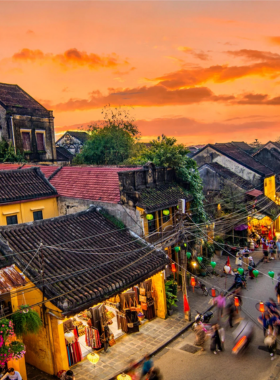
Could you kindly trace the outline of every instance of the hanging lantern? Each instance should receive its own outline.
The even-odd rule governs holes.
[[[171,270],[174,274],[176,271],[176,267],[175,263],[172,263],[171,266]]]
[[[190,252],[188,252],[186,253],[187,259],[190,259],[192,255]]]
[[[74,342],[75,337],[73,332],[71,331],[69,331],[65,333],[64,336],[68,343],[70,343],[70,344]]]
[[[237,309],[240,305],[239,300],[239,298],[238,297],[234,297],[234,304]]]
[[[180,247],[179,246],[175,246],[174,248],[175,252],[179,253],[178,252],[180,251]]]
[[[243,275],[244,271],[244,269],[243,268],[239,268],[237,269],[239,274],[242,275]]]
[[[266,312],[265,311],[265,307],[263,302],[259,302],[259,311],[262,313]]]
[[[184,243],[184,247],[187,247],[187,243]]]
[[[274,273],[274,271],[269,271],[268,274],[272,279],[272,283],[273,283]]]
[[[231,267],[226,265],[225,264],[224,269],[227,275],[228,274],[231,272]]]
[[[87,359],[93,364],[94,364],[94,365],[98,363],[99,359],[99,355],[95,353],[91,353],[87,355]]]
[[[255,269],[252,271],[252,272],[255,278],[257,278],[259,273],[259,271]]]
[[[197,257],[198,263],[199,261],[200,265],[203,259],[203,257]]]
[[[127,374],[123,373],[117,376],[117,380],[131,380],[131,376],[130,376]]]
[[[171,213],[170,212],[167,208],[166,210],[163,210],[162,214],[163,212],[163,215],[167,216]]]
[[[152,219],[154,218],[152,214],[147,214],[146,217],[146,219],[150,221],[150,220],[154,220]]]
[[[212,261],[210,262],[212,263],[210,263],[213,269],[215,268],[216,264],[216,262]]]
[[[194,292],[194,288],[196,284],[196,281],[194,277],[192,275],[190,282],[190,283],[193,288],[193,292]]]
[[[211,295],[212,297],[216,297],[216,290],[217,289],[213,288],[211,290]]]

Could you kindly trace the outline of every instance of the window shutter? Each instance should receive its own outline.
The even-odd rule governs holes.
[[[24,151],[30,151],[31,149],[31,144],[30,133],[28,132],[22,132],[22,136],[23,146]]]
[[[44,134],[42,133],[36,133],[37,146],[37,150],[39,151],[43,151],[45,150],[44,141]]]

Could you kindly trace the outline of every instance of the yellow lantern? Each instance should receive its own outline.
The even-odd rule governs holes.
[[[121,374],[117,376],[117,380],[131,380],[131,377],[128,375],[124,373]]]
[[[98,363],[99,359],[99,355],[95,353],[91,353],[87,355],[87,359],[93,364],[94,364],[94,365]]]

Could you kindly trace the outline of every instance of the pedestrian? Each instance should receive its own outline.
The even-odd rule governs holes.
[[[276,334],[272,327],[273,326],[269,326],[267,332],[264,342],[267,347],[271,357],[271,360],[273,360],[276,358],[275,355],[277,347],[277,343]]]
[[[216,296],[215,303],[217,307],[218,321],[221,315],[221,317],[223,317],[223,311],[226,304],[226,297],[225,297],[223,292],[221,292],[217,298]]]
[[[205,351],[204,344],[205,346],[205,340],[206,336],[204,328],[200,325],[198,324],[195,330],[196,334],[195,345],[199,346],[201,347],[201,351]]]
[[[224,351],[225,335],[225,331],[223,327],[218,326],[218,332],[220,337],[222,350]]]
[[[163,378],[160,372],[159,368],[155,367],[157,368],[152,368],[151,372],[148,378],[150,380],[163,380]]]
[[[14,368],[10,368],[6,371],[8,372],[0,379],[3,380],[5,379],[10,380],[22,380],[22,378],[19,372],[14,370]]]
[[[142,370],[141,379],[145,379],[145,375],[146,376],[150,373],[152,368],[153,368],[153,361],[152,361],[150,356],[149,355],[145,355],[143,363]]]
[[[269,321],[270,317],[268,312],[263,313],[258,319],[258,322],[262,324],[263,328],[264,337],[265,336],[266,336],[269,324]]]
[[[63,370],[61,371],[56,375],[61,379],[59,380],[75,380],[74,374],[72,370],[68,370],[68,371]]]
[[[233,298],[231,298],[229,303],[227,307],[227,311],[229,318],[229,325],[232,329],[233,327],[233,320],[235,316],[236,309],[234,303]]]
[[[279,237],[276,243],[277,250],[277,254],[279,260],[280,258],[280,237]]]
[[[211,338],[210,350],[213,351],[214,354],[217,354],[217,352],[222,351],[221,342],[218,329],[218,325],[213,325],[212,330],[213,328],[213,334]]]
[[[135,360],[131,360],[129,364],[129,369],[127,373],[130,376],[131,380],[138,380],[139,377],[138,376],[136,372],[136,369],[138,366],[137,362]]]
[[[264,238],[263,241],[263,249],[264,261],[262,262],[267,263],[268,263],[269,259],[268,261],[268,247],[267,242]]]

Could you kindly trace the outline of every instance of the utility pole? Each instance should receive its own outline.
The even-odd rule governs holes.
[[[45,298],[45,281],[44,276],[45,278],[44,267],[44,251],[41,249],[42,245],[42,241],[40,241],[39,251],[39,255],[41,260],[41,274],[42,292],[42,302],[43,300],[42,307],[42,318],[44,327],[46,327],[46,323],[45,316],[46,307],[44,302]]]

